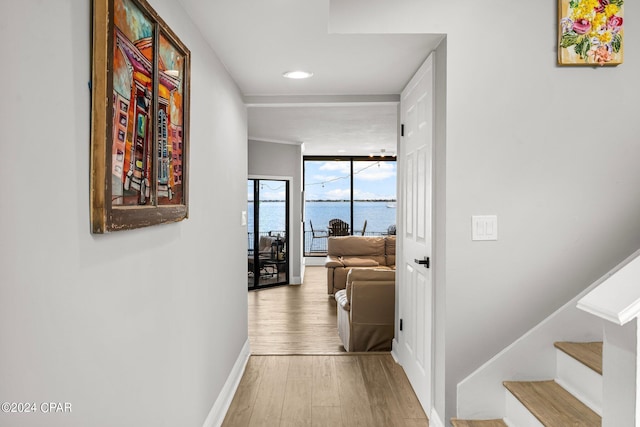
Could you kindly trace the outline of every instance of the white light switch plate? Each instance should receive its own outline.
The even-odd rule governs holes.
[[[472,240],[477,241],[485,241],[496,240],[498,239],[497,230],[497,215],[482,215],[480,216],[472,216]]]
[[[247,211],[242,211],[241,214],[241,224],[242,226],[246,226],[247,224]]]

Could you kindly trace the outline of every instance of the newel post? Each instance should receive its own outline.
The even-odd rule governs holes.
[[[603,369],[603,404],[602,427],[639,426],[638,383],[638,347],[639,341],[638,336],[637,317],[623,326],[604,321]]]

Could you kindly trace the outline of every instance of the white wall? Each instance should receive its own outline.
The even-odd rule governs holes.
[[[302,284],[302,230],[301,219],[302,163],[302,153],[300,144],[284,144],[250,140],[248,152],[248,171],[250,176],[259,177],[292,177],[290,184],[290,227],[289,246],[290,284]]]
[[[640,180],[637,108],[640,63],[634,47],[640,43],[637,26],[629,25],[625,27],[626,62],[616,68],[557,67],[557,1],[515,2],[501,1],[488,4],[471,0],[448,2],[429,0],[331,0],[330,31],[349,33],[442,33],[447,35],[446,194],[446,289],[435,289],[446,294],[446,320],[436,325],[446,336],[446,360],[436,359],[436,371],[446,371],[444,389],[439,385],[435,396],[446,395],[446,404],[436,401],[436,409],[447,418],[455,414],[456,384],[484,362],[640,247],[640,228],[636,227],[640,209],[637,186]],[[497,214],[500,232],[498,242],[471,242],[470,217],[475,214]],[[625,8],[625,22],[631,23],[640,19],[640,10],[629,4]]]
[[[104,235],[91,235],[89,223],[90,73],[90,2],[85,0],[19,1],[0,2],[0,54],[3,59],[1,115],[3,166],[0,170],[1,215],[0,236],[0,402],[68,402],[73,405],[71,414],[0,414],[0,425],[53,427],[202,426],[247,339],[246,278],[245,274],[246,228],[240,225],[240,211],[246,209],[247,141],[246,112],[237,87],[176,1],[151,0],[152,5],[192,51],[190,218],[179,223]]]

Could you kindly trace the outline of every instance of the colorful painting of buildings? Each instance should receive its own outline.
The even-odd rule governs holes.
[[[131,0],[115,0],[115,36],[113,65],[114,69],[112,169],[112,204],[117,205],[143,205],[149,203],[152,176],[154,137],[154,122],[157,127],[157,144],[155,154],[157,158],[157,188],[158,204],[182,203],[182,165],[174,160],[182,157],[182,69],[167,68],[165,58],[171,58],[177,54],[167,49],[166,42],[160,42],[160,54],[158,59],[157,114],[153,110],[153,59],[154,45],[151,24]],[[172,59],[172,66],[183,61]]]

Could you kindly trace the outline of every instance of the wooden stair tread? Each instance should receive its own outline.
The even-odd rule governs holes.
[[[549,427],[566,426],[601,427],[601,417],[554,381],[550,380],[529,382],[523,381],[503,381],[504,386],[544,425]]]
[[[453,418],[451,421],[453,427],[508,427],[506,423],[502,419],[484,420],[462,420]]]
[[[554,346],[585,365],[601,375],[602,375],[602,360],[603,342],[589,342],[585,343],[571,342],[555,342]]]

